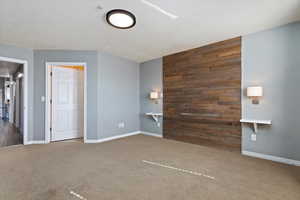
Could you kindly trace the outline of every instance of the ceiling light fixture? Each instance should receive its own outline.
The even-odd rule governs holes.
[[[134,27],[136,23],[136,19],[134,15],[128,11],[120,9],[116,9],[109,11],[106,15],[106,21],[112,26],[116,28],[123,29],[128,29]]]

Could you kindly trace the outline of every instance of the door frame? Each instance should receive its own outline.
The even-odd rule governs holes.
[[[0,61],[4,61],[9,62],[21,64],[23,65],[23,80],[24,86],[23,84],[24,92],[23,111],[24,124],[23,125],[23,144],[26,145],[31,144],[28,140],[28,127],[29,129],[28,122],[29,111],[30,107],[29,108],[28,93],[29,86],[28,77],[28,61],[26,60],[19,59],[7,57],[4,57],[0,56]]]
[[[51,80],[50,71],[50,66],[54,65],[71,66],[75,66],[73,65],[79,66],[83,66],[84,68],[84,130],[83,128],[84,132],[83,134],[84,138],[84,143],[86,142],[87,136],[87,63],[83,62],[46,62],[45,66],[46,68],[45,72],[46,72],[45,80],[46,84],[45,86],[46,91],[45,104],[45,143],[49,143],[51,142],[50,123],[50,112],[51,108],[50,103],[50,78]]]

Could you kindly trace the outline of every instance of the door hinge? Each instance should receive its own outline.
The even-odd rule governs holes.
[[[54,73],[50,72],[50,76],[54,75],[52,74]]]
[[[52,99],[50,99],[50,104],[52,104]]]
[[[52,128],[50,128],[50,132],[52,132]]]

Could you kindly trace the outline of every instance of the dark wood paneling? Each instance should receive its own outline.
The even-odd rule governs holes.
[[[164,105],[163,103],[164,117],[164,122],[163,131],[164,137],[177,140],[199,144],[206,144],[219,146],[236,147],[240,148],[241,142],[241,127],[239,122],[241,115],[241,37],[232,39],[167,56],[163,58]]]

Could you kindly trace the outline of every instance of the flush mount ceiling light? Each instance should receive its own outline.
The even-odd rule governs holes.
[[[120,9],[110,10],[106,15],[106,21],[112,26],[116,28],[123,29],[128,29],[134,27],[136,23],[136,19],[134,15],[128,11]]]

